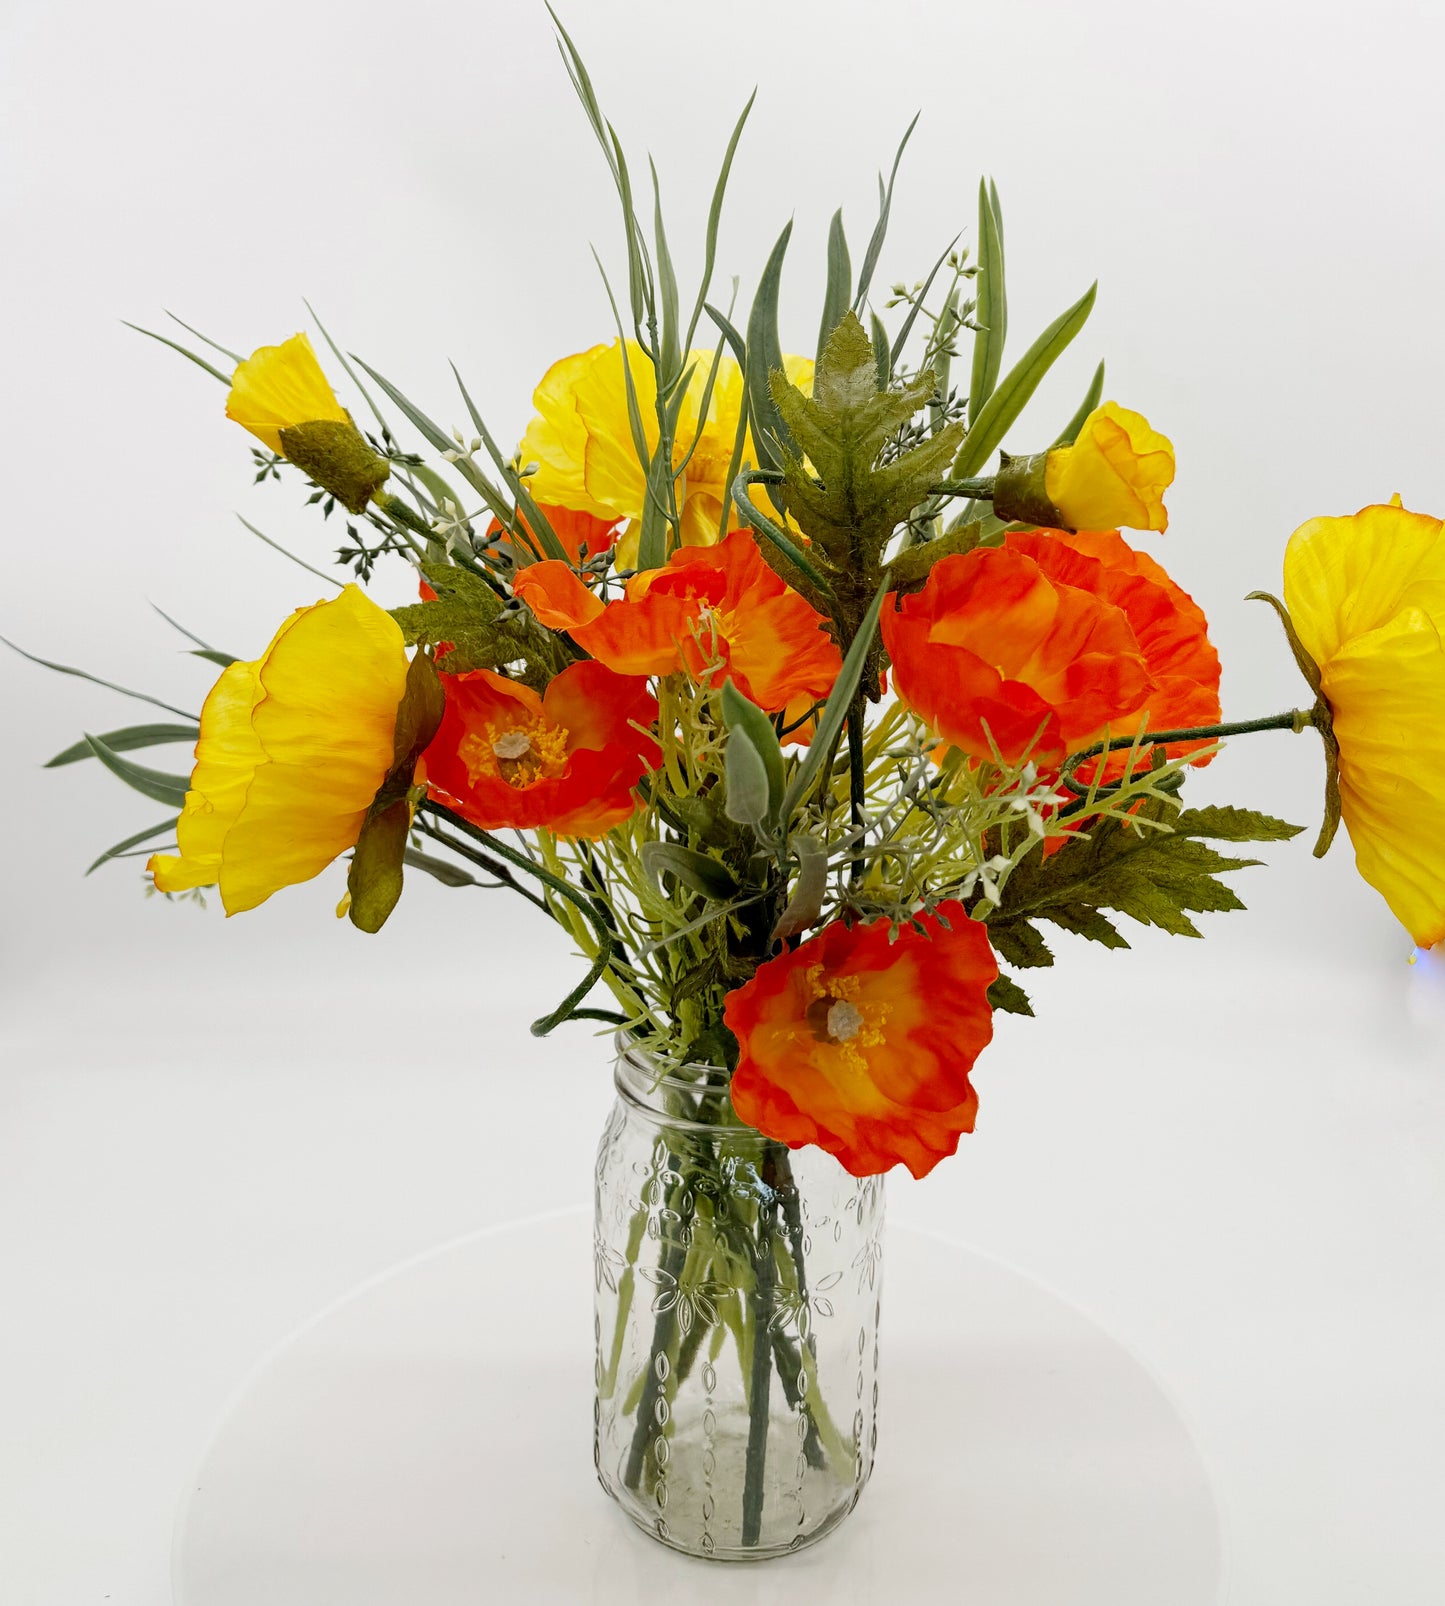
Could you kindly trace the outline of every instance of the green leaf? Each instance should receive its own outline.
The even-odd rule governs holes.
[[[339,590],[344,590],[344,583],[334,576],[321,571],[297,556],[258,529],[242,516],[238,514],[237,519],[250,533],[291,561]]]
[[[817,358],[820,362],[827,341],[850,307],[852,295],[851,262],[843,222],[843,215],[840,208],[831,219],[828,239],[826,288],[817,344]]]
[[[828,857],[826,847],[814,837],[800,833],[791,839],[790,847],[798,865],[798,875],[790,898],[772,933],[773,941],[799,934],[815,925],[820,918],[828,882]]]
[[[754,446],[759,458],[758,468],[775,469],[780,465],[779,447],[792,445],[770,390],[771,374],[784,368],[778,330],[778,302],[782,267],[793,225],[790,219],[770,253],[749,315],[746,345],[746,393]]]
[[[776,820],[785,788],[785,767],[779,740],[773,723],[761,709],[738,690],[730,677],[724,685],[721,696],[721,711],[731,741],[735,732],[742,731],[762,759],[768,782],[768,816]]]
[[[988,1002],[994,1010],[1032,1017],[1034,1012],[1026,992],[1008,976],[1000,974],[987,990]]]
[[[422,871],[447,886],[455,888],[482,885],[470,873],[453,863],[433,856],[408,845],[404,852],[404,866]]]
[[[140,693],[105,680],[81,669],[46,660],[30,653],[1,635],[0,641],[29,661],[58,673],[81,678],[89,682],[159,708],[193,722],[197,721],[197,716],[146,694]]]
[[[108,861],[122,856],[137,845],[151,840],[160,835],[173,832],[178,824],[178,815],[137,833],[108,849],[93,862],[84,873],[88,876],[101,865]]]
[[[692,890],[714,901],[724,902],[736,896],[739,890],[739,882],[723,863],[707,854],[676,843],[650,840],[640,849],[644,870],[661,888],[663,875],[667,873]]]
[[[808,791],[840,735],[874,645],[873,641],[884,600],[891,585],[890,577],[885,575],[864,616],[859,629],[843,661],[837,680],[821,713],[806,755],[785,792],[780,816],[785,828]]]
[[[122,757],[98,738],[87,733],[84,739],[93,753],[105,767],[135,790],[155,801],[174,806],[179,809],[184,806],[189,783],[188,778],[158,771],[134,763]]]
[[[1007,311],[1001,219],[996,212],[993,197],[984,181],[980,180],[978,199],[978,273],[975,279],[975,322],[979,327],[974,343],[968,414],[971,423],[977,419],[995,388],[1000,370],[1007,328]]]
[[[1054,957],[1038,931],[1025,920],[1010,924],[1001,922],[996,926],[990,925],[990,939],[996,951],[1004,961],[1018,969],[1048,967],[1054,963]]]
[[[223,373],[207,361],[169,338],[121,319],[124,326],[155,340],[180,354],[230,388],[232,382],[232,376]]]
[[[743,130],[756,98],[755,88],[735,123],[721,166],[712,197],[706,228],[704,266],[697,297],[683,345],[685,350],[690,348],[701,314],[704,309],[714,269],[721,213],[734,157]],[[739,354],[739,364],[743,364],[744,356]]]
[[[1218,805],[1182,811],[1173,827],[1176,832],[1196,837],[1235,842],[1260,841],[1285,841],[1299,835],[1304,828],[1260,812],[1231,806]]]
[[[970,418],[970,426],[949,477],[962,479],[973,476],[991,456],[1048,371],[1084,325],[1092,309],[1097,291],[1097,282],[1074,304],[1049,325],[993,392],[979,414]]]
[[[879,175],[879,215],[866,250],[855,293],[853,305],[855,311],[860,311],[864,304],[888,230],[894,185],[904,152],[921,114],[916,113],[900,141],[886,186]]]
[[[199,725],[150,724],[123,728],[105,733],[97,739],[114,753],[176,742],[195,742],[199,735]],[[54,768],[94,757],[95,753],[90,740],[82,740],[53,757],[43,767]]]
[[[1244,906],[1232,889],[1217,878],[1224,873],[1258,864],[1259,860],[1227,857],[1208,846],[1204,838],[1232,841],[1285,840],[1299,829],[1264,814],[1223,807],[1184,811],[1172,799],[1150,798],[1128,819],[1109,817],[1088,821],[1088,835],[1074,835],[1046,859],[1037,848],[1016,866],[1004,884],[1000,906],[989,918],[989,933],[1000,953],[1013,964],[1030,962],[1012,955],[1032,952],[1039,939],[1031,923],[1040,919],[1114,949],[1129,946],[1102,910],[1108,910],[1177,935],[1200,936],[1191,914],[1230,911]]]
[[[189,655],[204,659],[224,669],[237,661],[236,656],[215,649],[205,648],[199,648],[191,651]]]
[[[774,811],[767,762],[752,740],[747,728],[740,725],[729,732],[725,753],[726,814],[734,822],[751,826],[761,832]]]
[[[1051,449],[1072,445],[1086,420],[1099,404],[1103,391],[1105,372],[1105,363],[1100,361],[1083,400],[1078,409],[1052,444]]]
[[[878,387],[881,390],[886,389],[890,382],[892,373],[892,360],[886,328],[878,314],[870,309],[870,337],[873,346]]]
[[[655,164],[649,155],[649,164],[654,194],[654,237],[658,279],[657,283],[662,325],[660,360],[659,388],[672,381],[680,371],[682,364],[679,293],[676,276],[666,235],[658,176]]]

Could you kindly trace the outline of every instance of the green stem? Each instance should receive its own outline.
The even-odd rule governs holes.
[[[534,1036],[544,1036],[571,1016],[617,955],[617,948],[606,915],[595,901],[583,895],[565,881],[468,821],[449,808],[429,798],[419,807],[452,825],[482,845],[490,853],[530,875],[575,906],[594,928],[598,943],[598,953],[584,978],[552,1012],[534,1022],[530,1029]]]
[[[745,1457],[741,1541],[743,1548],[756,1546],[760,1538],[765,1491],[764,1480],[769,1418],[769,1400],[773,1347],[767,1338],[774,1305],[774,1268],[772,1242],[777,1208],[770,1199],[758,1201],[756,1281],[752,1303],[754,1331],[749,1399],[749,1429]],[[763,1178],[770,1196],[775,1190],[777,1177],[771,1143],[763,1155]]]
[[[945,480],[931,488],[931,494],[954,497],[966,497],[973,500],[992,501],[995,484],[994,478],[990,476],[955,480]]]
[[[1074,771],[1082,763],[1110,752],[1135,748],[1143,749],[1164,744],[1201,740],[1210,740],[1270,730],[1291,730],[1298,734],[1315,722],[1309,711],[1293,710],[1251,720],[1148,732],[1099,743],[1069,757],[1063,765],[1060,776],[1061,784],[1077,794],[1087,794],[1090,789],[1074,779]]]

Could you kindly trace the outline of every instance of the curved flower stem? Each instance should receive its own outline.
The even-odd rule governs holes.
[[[1211,740],[1269,730],[1291,730],[1298,734],[1315,723],[1310,711],[1292,710],[1280,714],[1249,720],[1141,733],[1095,744],[1067,758],[1061,768],[1060,783],[1077,796],[1098,795],[1113,788],[1091,789],[1074,778],[1074,771],[1082,763],[1114,751],[1137,748],[1141,750],[1159,745],[1189,741]]]
[[[617,946],[605,915],[595,901],[583,895],[565,881],[433,799],[429,798],[419,807],[452,825],[479,843],[490,853],[530,875],[575,906],[591,924],[597,936],[598,952],[585,977],[552,1012],[534,1022],[530,1028],[533,1035],[544,1036],[571,1016],[617,955]]]
[[[992,501],[996,480],[991,476],[953,480],[945,480],[931,488],[931,494],[949,497],[965,497],[971,500]]]

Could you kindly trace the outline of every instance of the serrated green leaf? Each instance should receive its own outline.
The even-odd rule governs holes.
[[[129,850],[164,833],[170,833],[174,831],[178,822],[178,815],[131,836],[102,853],[84,872],[87,877],[102,864],[110,860],[124,856]]]
[[[1081,904],[1077,905],[1062,903],[1053,905],[1042,911],[1039,916],[1062,929],[1111,949],[1127,949],[1130,945],[1114,925],[1097,910]]]
[[[104,733],[97,739],[113,752],[123,752],[152,746],[186,741],[194,743],[199,735],[199,725],[152,724],[124,728]],[[88,741],[83,740],[67,748],[47,762],[43,767],[50,768],[58,767],[94,757],[95,751]]]
[[[87,733],[84,738],[94,755],[109,770],[133,789],[155,801],[171,805],[180,810],[184,805],[189,784],[188,778],[154,770],[126,759],[110,748],[100,739]]]
[[[996,214],[994,199],[986,183],[981,178],[978,196],[978,273],[975,279],[975,322],[979,327],[975,335],[968,412],[970,422],[976,420],[993,393],[1001,366],[1007,327],[1007,310],[1001,218]]]
[[[1216,805],[1184,810],[1175,822],[1174,831],[1190,836],[1237,842],[1254,841],[1284,841],[1299,835],[1304,828],[1260,812],[1231,806]]]
[[[996,951],[1005,962],[1019,969],[1048,967],[1054,963],[1054,956],[1034,926],[1024,919],[1012,923],[1001,921],[989,923],[989,937]]]
[[[527,613],[507,612],[504,602],[481,577],[456,566],[429,561],[420,565],[437,599],[390,610],[408,645],[421,643],[446,650],[437,667],[448,675],[479,669],[495,670],[520,660],[527,661],[529,685],[536,679],[544,683],[567,662],[565,649]]]
[[[1077,302],[1050,324],[992,393],[980,413],[970,419],[970,426],[949,477],[962,479],[974,476],[990,457],[1047,372],[1084,325],[1092,309],[1097,291],[1096,282]]]
[[[1013,979],[1001,973],[987,990],[987,999],[993,1010],[1033,1017],[1034,1012],[1027,994]]]

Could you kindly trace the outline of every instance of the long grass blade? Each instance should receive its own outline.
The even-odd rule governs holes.
[[[87,877],[105,862],[128,855],[129,850],[162,834],[172,832],[177,825],[178,815],[135,834],[102,853],[84,872]]]
[[[1051,445],[1055,447],[1073,445],[1085,421],[1098,405],[1102,396],[1105,376],[1105,363],[1100,361],[1083,400],[1068,424]]]
[[[262,532],[242,516],[238,514],[237,519],[247,530],[263,542],[291,561],[327,583],[333,585],[339,590],[344,590],[344,582],[316,568],[299,557]]]
[[[176,342],[167,337],[129,322],[128,320],[121,320],[124,326],[155,340],[177,352],[213,376],[229,388],[232,383],[232,377],[222,372],[203,358]]]
[[[197,715],[153,697],[110,682],[81,669],[46,660],[28,652],[1,635],[0,641],[26,659],[40,666],[56,672],[80,678],[133,699],[150,704],[192,722],[197,722]]]
[[[921,114],[916,113],[900,141],[886,187],[880,178],[880,199],[879,216],[865,254],[854,296],[853,307],[856,312],[862,310],[887,233],[894,185],[904,152]]]
[[[975,335],[969,399],[969,420],[976,420],[994,390],[1000,371],[1007,329],[1007,306],[1001,220],[995,209],[994,194],[981,178],[978,197],[978,268],[974,290],[976,304],[974,322],[979,327]]]

